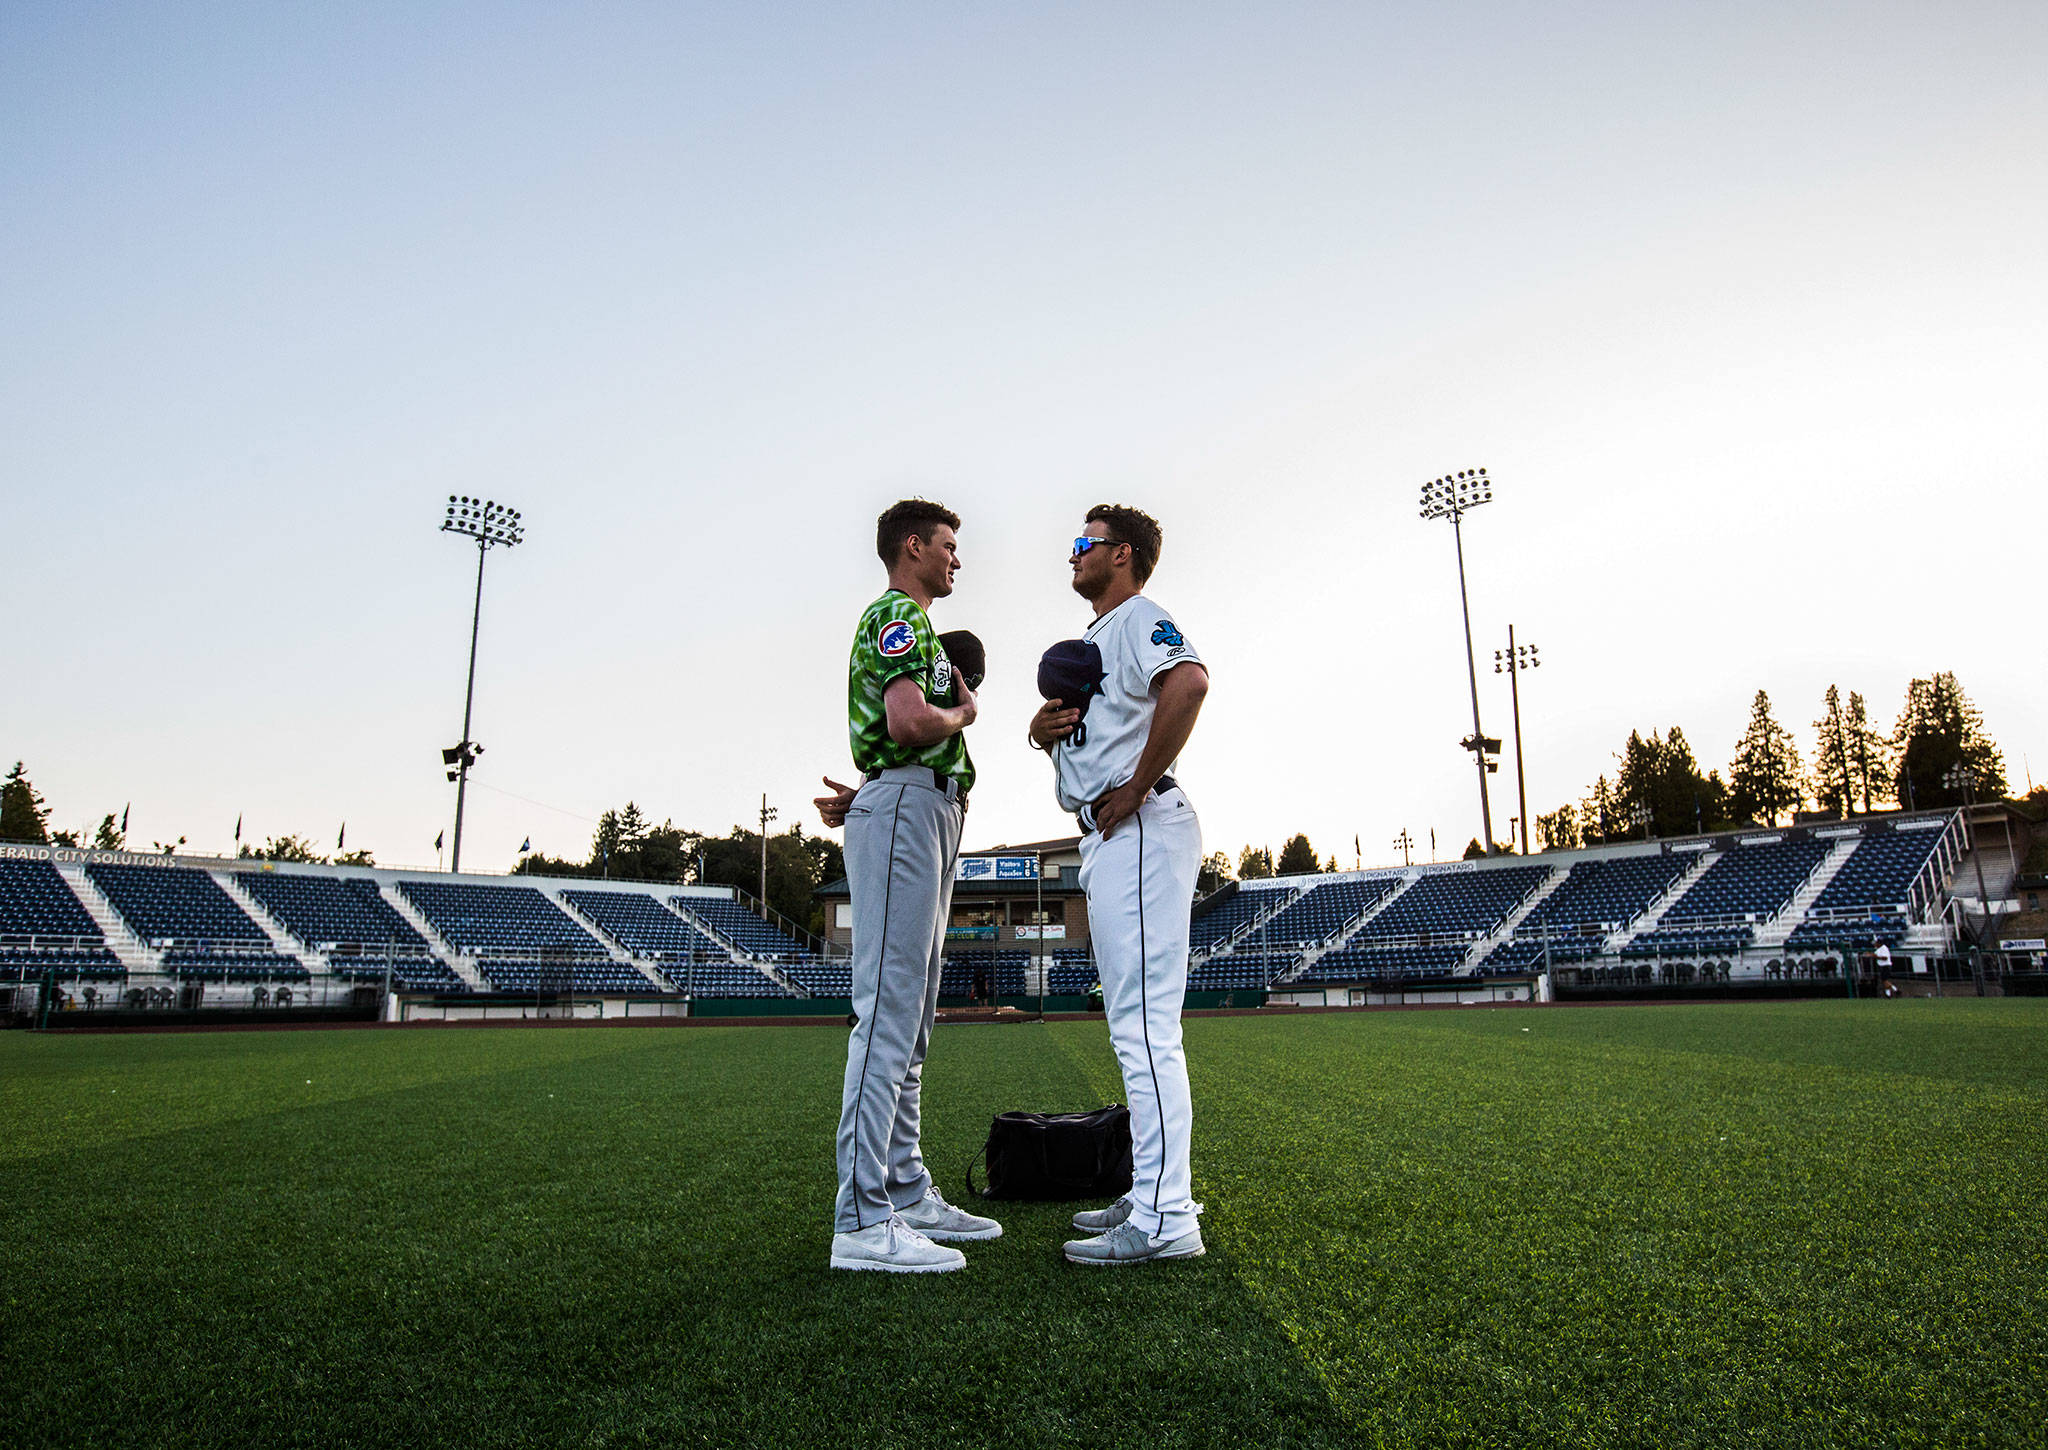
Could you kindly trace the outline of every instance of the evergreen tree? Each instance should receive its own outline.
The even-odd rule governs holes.
[[[1731,765],[1732,806],[1737,815],[1775,824],[1779,813],[1795,808],[1803,799],[1801,761],[1793,737],[1773,717],[1767,693],[1760,689],[1755,696],[1750,723],[1737,747],[1736,757]]]
[[[50,813],[43,799],[26,776],[23,762],[17,761],[0,786],[0,840],[44,844],[48,843],[47,822]]]
[[[1242,881],[1272,878],[1275,874],[1271,853],[1267,848],[1247,846],[1240,853],[1238,864],[1238,878]]]
[[[1581,844],[1577,810],[1573,805],[1567,804],[1550,813],[1536,817],[1537,830],[1543,841],[1545,850],[1576,850]]]
[[[1214,892],[1233,879],[1231,864],[1227,854],[1219,850],[1207,856],[1198,871],[1197,894],[1204,896]]]
[[[1589,846],[1606,843],[1625,830],[1620,818],[1623,814],[1610,784],[1604,774],[1597,778],[1595,784],[1579,808],[1580,832],[1583,844]]]
[[[1873,795],[1878,800],[1891,799],[1891,751],[1889,738],[1872,728],[1863,696],[1852,691],[1849,698],[1846,720],[1846,743],[1850,754],[1853,777],[1860,788],[1863,812],[1868,815],[1873,809]]]
[[[1977,800],[1995,800],[2004,797],[2007,787],[2001,755],[1986,733],[1981,713],[1969,700],[1952,672],[1940,672],[1926,680],[1912,680],[1893,740],[1897,752],[1894,782],[1898,799],[1917,808],[1963,805],[1967,792],[1945,785],[1945,777],[1959,764],[1967,767],[1974,778],[1973,794]]]
[[[93,849],[104,850],[120,850],[125,848],[125,833],[119,824],[118,818],[110,811],[103,819],[96,830],[92,844]]]
[[[1813,796],[1820,808],[1836,810],[1845,816],[1853,812],[1855,798],[1853,760],[1849,725],[1843,711],[1837,686],[1832,684],[1826,689],[1823,716],[1813,723],[1818,735],[1810,782]]]
[[[1319,869],[1319,861],[1315,851],[1305,834],[1297,833],[1286,841],[1274,873],[1281,876],[1316,873]]]

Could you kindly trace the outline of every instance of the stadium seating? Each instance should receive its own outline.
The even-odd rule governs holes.
[[[1380,981],[1402,981],[1448,977],[1461,965],[1469,947],[1462,945],[1395,946],[1349,943],[1322,956],[1294,982],[1309,983]]]
[[[1725,923],[1717,926],[1662,928],[1640,934],[1621,948],[1621,955],[1627,958],[1729,956],[1740,954],[1754,939],[1755,929],[1747,924]]]
[[[397,887],[446,941],[463,953],[502,957],[510,953],[566,952],[572,957],[611,958],[601,944],[538,890],[523,885],[484,886],[467,883],[401,880]]]
[[[0,945],[0,982],[39,982],[53,972],[58,980],[102,981],[125,979],[126,969],[112,951],[104,947],[40,947]]]
[[[41,860],[0,860],[0,940],[46,937],[60,939],[68,943],[81,940],[103,941],[101,929],[80,903],[54,865]]]
[[[271,950],[270,939],[205,871],[192,868],[89,862],[84,871],[138,938],[155,944],[171,943],[189,951],[217,948]]]
[[[1216,947],[1263,912],[1296,894],[1297,888],[1290,886],[1255,887],[1242,883],[1230,883],[1197,905],[1191,920],[1190,950],[1198,956]]]
[[[979,968],[989,971],[994,996],[1022,996],[1025,992],[1025,975],[1033,954],[1027,951],[998,950],[944,957],[941,963],[941,997],[965,999],[971,995],[975,971]]]
[[[1829,853],[1830,844],[1820,839],[1795,839],[1736,846],[1725,852],[1662,916],[1659,927],[1722,921],[1764,921],[1780,913]]]
[[[306,982],[310,980],[309,970],[295,958],[271,951],[223,952],[209,944],[206,948],[175,948],[165,953],[162,963],[163,970],[185,979],[222,982]]]
[[[1232,952],[1213,957],[1201,962],[1191,963],[1186,987],[1192,991],[1220,991],[1265,988],[1270,984],[1269,970],[1265,958],[1257,952]],[[1299,960],[1298,954],[1282,954],[1283,959],[1291,962]]]
[[[467,984],[443,962],[430,956],[405,955],[389,958],[389,980],[394,987],[410,991],[431,991],[443,994],[458,994],[470,991]],[[387,980],[386,959],[380,952],[364,955],[336,953],[328,957],[331,974],[343,980],[360,984],[381,985]]]
[[[1402,878],[1392,876],[1364,879],[1347,878],[1313,884],[1249,935],[1248,939],[1268,948],[1289,943],[1301,946],[1316,945],[1346,927],[1400,886]]]
[[[1423,936],[1480,938],[1494,931],[1553,871],[1550,865],[1525,865],[1464,872],[1442,872],[1423,875],[1368,925],[1371,940],[1386,943]]]
[[[1570,964],[1594,959],[1601,956],[1605,935],[1551,937],[1547,953],[1543,935],[1525,936],[1519,934],[1496,945],[1477,969],[1479,975],[1519,975],[1542,969],[1547,960],[1550,965]]]
[[[815,961],[790,963],[782,968],[789,977],[813,997],[850,997],[852,993],[850,961],[831,962]]]
[[[1660,852],[1656,854],[1584,860],[1574,864],[1567,878],[1517,925],[1516,935],[1541,936],[1547,932],[1592,926],[1611,931],[1628,927],[1697,860],[1695,855]]]
[[[310,948],[323,949],[337,943],[394,950],[394,959],[431,958],[431,949],[417,931],[382,898],[373,879],[268,871],[238,871],[233,879],[296,938]]]
[[[749,955],[774,959],[808,959],[816,955],[783,932],[729,898],[678,897],[671,898],[671,904],[700,921],[718,936]]]
[[[735,962],[721,950],[709,960],[663,959],[656,962],[656,969],[677,989],[702,998],[787,998],[793,994],[754,965]]]
[[[637,893],[568,889],[562,895],[573,907],[634,955],[699,962],[730,962],[728,949],[704,935],[694,926],[647,895]]]
[[[1939,830],[1889,831],[1865,836],[1811,906],[1811,915],[1825,915],[1832,912],[1865,912],[1876,906],[1904,913],[1911,900],[1913,886],[1942,836]]]
[[[85,910],[55,867],[46,861],[0,861],[0,981],[38,981],[53,972],[59,980],[117,980],[125,976],[125,968],[105,943],[100,927]]]
[[[1062,948],[1055,951],[1048,960],[1047,969],[1048,980],[1046,989],[1049,994],[1066,995],[1084,995],[1097,983],[1098,975],[1089,950],[1080,948]]]
[[[496,990],[507,992],[653,993],[658,989],[637,969],[617,963],[607,956],[563,956],[557,959],[532,956],[478,956],[475,967]]]

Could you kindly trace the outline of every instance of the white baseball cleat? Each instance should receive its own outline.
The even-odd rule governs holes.
[[[1089,1265],[1131,1264],[1202,1256],[1206,1251],[1198,1226],[1187,1234],[1171,1239],[1155,1239],[1127,1220],[1096,1237],[1066,1242],[1063,1255],[1070,1262]]]
[[[865,1270],[901,1273],[937,1273],[963,1269],[967,1260],[958,1250],[939,1245],[905,1222],[900,1215],[892,1215],[888,1220],[861,1230],[833,1234],[829,1267],[836,1269]]]
[[[1121,1224],[1129,1218],[1132,1211],[1132,1203],[1128,1197],[1123,1197],[1102,1209],[1076,1212],[1071,1219],[1071,1227],[1090,1234],[1100,1234]]]
[[[974,1215],[948,1203],[933,1184],[928,1187],[924,1196],[911,1206],[897,1210],[897,1216],[910,1227],[932,1240],[944,1242],[991,1240],[1002,1236],[1002,1227],[996,1220]]]

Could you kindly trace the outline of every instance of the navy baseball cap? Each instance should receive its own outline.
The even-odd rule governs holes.
[[[1041,658],[1036,679],[1042,698],[1061,701],[1066,707],[1079,709],[1084,719],[1092,698],[1102,693],[1102,682],[1105,677],[1100,648],[1092,642],[1077,639],[1058,642],[1049,648]]]

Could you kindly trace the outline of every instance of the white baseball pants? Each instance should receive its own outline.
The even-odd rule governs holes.
[[[1098,832],[1083,836],[1080,881],[1086,894],[1090,928],[1112,1042],[1121,1067],[1132,1125],[1134,1170],[1132,1222],[1154,1237],[1176,1238],[1196,1229],[1199,1206],[1191,1199],[1191,1099],[1181,1035],[1181,1014],[1187,979],[1191,905],[1202,855],[1200,824],[1192,805],[1177,787],[1149,798],[1105,840]]]

